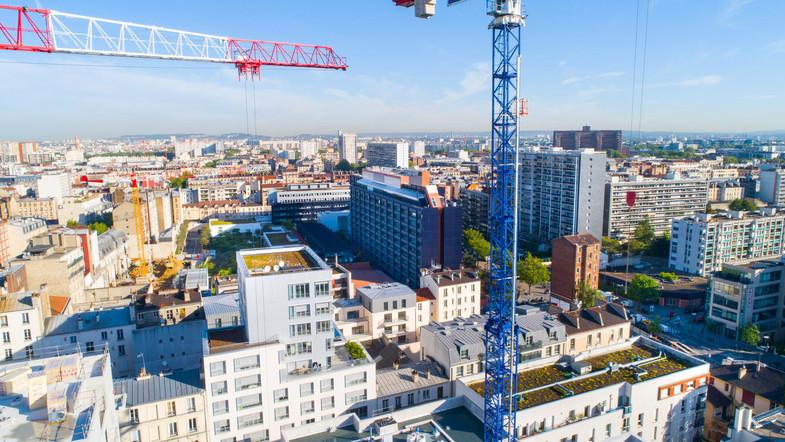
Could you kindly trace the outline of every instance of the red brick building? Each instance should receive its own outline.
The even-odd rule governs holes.
[[[581,233],[576,235],[571,235],[553,239],[552,244],[551,294],[566,301],[573,301],[577,300],[576,288],[580,281],[586,281],[593,289],[598,287],[601,241],[588,233]]]

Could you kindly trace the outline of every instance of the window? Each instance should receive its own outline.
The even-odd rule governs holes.
[[[389,304],[388,302],[384,302],[383,305],[383,310],[385,311],[389,310]]]
[[[254,394],[240,397],[236,399],[236,405],[238,410],[242,410],[258,406],[262,404],[262,394]]]
[[[289,306],[289,319],[299,318],[304,317],[310,317],[310,305],[306,304],[305,305]]]
[[[316,332],[319,333],[323,333],[330,332],[331,330],[331,321],[317,321],[316,324]]]
[[[458,366],[456,369],[456,376],[459,377],[463,376],[463,366]]]
[[[101,334],[101,338],[104,342],[105,341],[108,339],[108,332],[104,331],[102,331]]]
[[[422,391],[422,395],[424,400],[429,400],[430,398],[430,390],[428,389],[426,389]]]
[[[289,410],[288,406],[283,406],[285,407],[279,407],[274,410],[274,413],[275,421],[278,421],[289,418]]]
[[[196,399],[192,397],[187,399],[187,410],[189,413],[197,411],[196,410]]]
[[[329,282],[319,282],[314,284],[315,291],[315,295],[316,297],[325,296],[329,296],[331,295],[330,284]]]
[[[240,372],[249,370],[259,368],[260,364],[258,354],[250,356],[239,358],[234,359],[234,364],[235,372]]]
[[[138,409],[130,409],[129,412],[130,422],[133,423],[139,423],[139,416]]]
[[[291,344],[287,344],[286,349],[287,355],[291,356],[299,354],[310,354],[312,351],[312,343],[307,341],[302,342]]]
[[[218,381],[220,382],[215,382],[211,384],[212,395],[216,396],[224,394],[228,392],[227,382],[225,381]]]
[[[274,398],[274,402],[280,402],[288,400],[288,391],[287,387],[282,389],[274,390],[273,394]]]
[[[328,379],[325,379],[320,382],[320,390],[321,392],[325,392],[332,391],[334,388],[334,383],[332,378]]]
[[[167,403],[167,415],[170,416],[175,416],[176,414],[176,405],[174,401],[171,401]]]
[[[188,431],[189,433],[193,433],[198,431],[197,420],[196,418],[192,418],[188,420]]]
[[[365,401],[367,398],[367,391],[363,389],[364,390],[359,390],[351,392],[346,394],[346,405],[353,404],[359,402]]]
[[[251,375],[238,378],[235,381],[235,387],[236,391],[241,391],[253,388],[261,387],[261,375]]]
[[[227,432],[231,431],[230,430],[230,424],[229,419],[224,419],[222,420],[216,421],[214,424],[215,430],[215,434],[219,434]]]
[[[307,335],[311,335],[311,323],[305,323],[303,324],[297,324],[289,326],[290,332],[291,337]]]
[[[31,340],[32,340],[31,330],[29,329],[24,329],[24,340],[28,341]]]
[[[121,356],[125,356],[126,354],[126,350],[124,345],[119,345],[118,348],[118,354]]]
[[[124,340],[124,330],[120,329],[117,329],[117,334],[116,332],[117,338],[117,340],[120,341]]]
[[[312,413],[316,410],[315,409],[314,401],[306,401],[301,403],[301,414],[307,414]]]
[[[7,316],[0,316],[0,326],[5,327],[9,326],[8,325],[8,320]]]
[[[312,383],[305,383],[300,385],[300,395],[301,397],[313,395],[314,391],[314,384]]]
[[[261,412],[256,412],[258,413],[254,413],[247,415],[241,416],[237,418],[238,424],[238,428],[246,428],[252,426],[259,425],[263,423],[263,417]]]
[[[13,356],[13,353],[11,349],[5,349],[5,360],[11,360]]]
[[[358,373],[350,375],[345,376],[345,386],[348,387],[364,383],[366,382],[366,372],[361,372],[363,373]]]
[[[226,373],[226,365],[224,361],[217,361],[219,362],[214,362],[210,363],[209,368],[210,366],[210,375],[213,376],[217,376],[222,375]]]
[[[407,405],[413,405],[414,403],[414,393],[408,393],[407,396]]]
[[[93,352],[94,350],[94,344],[92,341],[88,341],[86,344],[86,352]]]
[[[294,299],[309,298],[310,296],[309,283],[301,283],[299,284],[290,284],[288,287],[288,299]]]
[[[2,335],[2,339],[3,343],[10,343],[10,332],[3,332]]]
[[[570,340],[570,350],[573,351],[575,350],[575,340],[576,339],[572,338]]]
[[[22,323],[25,324],[29,324],[30,322],[29,313],[23,313],[22,316]]]
[[[170,437],[177,436],[178,433],[177,428],[177,423],[175,422],[170,422],[168,426],[169,430],[169,435]]]
[[[644,424],[644,414],[642,413],[641,412],[638,416],[638,425],[641,426]]]
[[[212,404],[213,410],[213,414],[215,415],[219,415],[228,413],[229,409],[228,407],[229,407],[228,401],[224,400],[222,401],[215,402]]]
[[[329,314],[330,312],[330,303],[317,303],[315,306],[315,314],[318,315],[322,315]]]
[[[406,299],[404,299],[401,301],[402,305],[401,303],[402,308],[406,308]]]
[[[469,350],[467,349],[461,349],[460,352],[460,358],[463,359],[469,359]]]
[[[326,397],[321,399],[321,410],[324,410],[322,411],[333,409],[335,405],[334,396],[329,396],[331,397]]]
[[[139,430],[133,430],[131,434],[131,442],[141,442],[141,431]]]
[[[75,336],[70,336],[69,338],[69,342],[72,344],[76,344],[77,342],[77,337]]]

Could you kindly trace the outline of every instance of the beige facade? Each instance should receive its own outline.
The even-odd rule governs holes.
[[[12,260],[10,264],[19,264],[24,265],[26,269],[28,288],[41,289],[41,293],[47,295],[68,296],[76,303],[81,303],[84,295],[85,284],[84,277],[84,257],[81,247],[65,248],[48,247],[50,248],[36,253],[32,253],[23,258]]]
[[[55,198],[43,198],[39,199],[33,198],[20,198],[22,199],[13,198],[10,203],[10,215],[13,217],[23,217],[27,218],[31,217],[40,218],[50,221],[58,221],[58,206]]]
[[[480,314],[480,304],[481,296],[479,275],[473,270],[464,269],[456,270],[447,270],[425,273],[421,278],[421,287],[426,288],[430,291],[434,298],[431,303],[430,314],[430,320],[440,322],[452,320],[459,317],[468,317],[474,314]]]
[[[270,207],[257,204],[246,204],[236,200],[230,201],[209,201],[182,205],[182,216],[183,220],[200,220],[212,217],[225,218],[262,215],[270,213]]]

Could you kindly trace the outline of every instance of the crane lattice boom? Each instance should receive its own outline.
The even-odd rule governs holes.
[[[190,32],[160,27],[66,13],[52,10],[0,5],[0,49],[34,52],[49,52],[132,57],[235,64],[240,74],[257,77],[262,66],[279,66],[347,70],[346,60],[338,55],[328,46],[241,39]]]

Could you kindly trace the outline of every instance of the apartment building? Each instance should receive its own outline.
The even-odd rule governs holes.
[[[481,304],[481,284],[479,274],[475,269],[465,269],[461,267],[457,270],[448,269],[438,270],[423,269],[419,285],[430,292],[429,300],[430,320],[425,322],[435,321],[439,322],[448,321],[461,317],[467,317],[480,314]]]
[[[0,402],[3,412],[3,421],[0,427],[0,439],[10,442],[48,441],[121,442],[120,437],[111,369],[111,359],[108,354],[86,355],[75,354],[66,356],[15,362],[4,364],[0,379]]]
[[[664,179],[647,179],[637,175],[628,178],[613,176],[605,186],[605,210],[603,235],[625,241],[633,237],[636,228],[643,220],[648,220],[657,235],[662,235],[670,230],[672,219],[692,215],[705,210],[708,202],[708,181],[701,179],[684,179],[675,174],[670,174]],[[627,195],[630,191],[635,194],[635,203],[631,208],[627,204]]]
[[[408,162],[409,144],[405,142],[369,142],[365,154],[365,159],[368,166],[386,167],[395,168],[408,168]]]
[[[118,416],[120,435],[123,442],[161,441],[194,442],[209,440],[206,430],[205,392],[199,385],[199,370],[195,369],[172,376],[152,376],[145,372],[136,377],[119,380],[114,382],[114,389],[119,398]]]
[[[757,197],[771,206],[780,207],[785,205],[785,169],[773,168],[766,169],[762,168],[759,175],[759,189]]]
[[[732,264],[741,261],[777,257],[783,254],[783,228],[785,224],[785,213],[779,213],[774,208],[765,208],[755,212],[740,212],[730,211],[719,214],[698,213],[694,216],[672,220],[669,266],[676,270],[695,275],[706,276],[713,272],[720,271],[724,263]]]
[[[28,288],[41,289],[42,294],[70,297],[76,303],[82,303],[85,286],[85,262],[82,247],[61,247],[43,244],[30,246],[22,257],[11,260],[11,264],[25,265],[26,271]]]
[[[385,342],[394,342],[400,344],[411,343],[416,341],[417,324],[415,311],[417,302],[415,292],[405,285],[398,283],[390,283],[386,284],[374,284],[356,289],[357,297],[368,313],[367,315],[370,335],[374,339],[384,338]]]
[[[747,324],[756,324],[762,336],[768,336],[772,339],[778,339],[785,331],[785,312],[785,292],[784,288],[785,264],[782,260],[760,260],[738,265],[723,264],[721,271],[713,273],[709,279],[707,300],[708,308],[707,320],[711,321],[719,327],[718,332],[734,339],[738,339],[740,330]]]
[[[50,222],[54,222],[58,220],[58,202],[53,198],[12,198],[9,205],[10,214],[12,217],[29,218],[40,218]]]
[[[111,213],[113,207],[112,203],[104,198],[103,195],[90,194],[83,196],[64,196],[58,212],[58,223],[61,225],[66,225],[70,222],[75,222],[78,224],[85,225],[94,221],[100,216],[106,214]]]
[[[339,130],[338,137],[338,143],[339,159],[348,161],[351,165],[357,163],[358,156],[357,147],[357,134],[345,133]]]
[[[581,282],[585,282],[590,288],[598,289],[601,241],[588,233],[582,233],[577,235],[569,235],[552,240],[552,262],[551,271],[553,275],[559,275],[551,280],[551,294],[564,301],[573,303],[577,301],[577,288]]]
[[[489,233],[488,224],[489,201],[490,201],[489,189],[461,189],[459,203],[463,210],[463,226],[464,230],[469,228],[478,230],[487,237]]]
[[[71,188],[72,184],[70,175],[66,172],[62,172],[58,173],[48,173],[40,175],[37,181],[37,198],[53,198],[56,202],[59,205],[63,203],[64,198],[71,195]]]
[[[186,204],[182,204],[182,218],[184,221],[193,220],[203,220],[214,217],[223,219],[242,218],[257,216],[270,215],[270,206],[253,203],[244,203],[238,200],[221,200],[219,201],[208,201]]]
[[[425,267],[438,266],[458,269],[462,255],[461,244],[462,209],[454,203],[441,198],[435,186],[430,184],[430,175],[427,171],[383,170],[365,169],[361,175],[352,176],[350,207],[352,239],[364,258],[396,280],[416,289],[420,282],[420,270]]]
[[[332,297],[331,283],[332,269],[308,247],[298,245],[241,251],[237,253],[241,319],[246,329],[212,330],[208,331],[208,349],[203,362],[207,395],[208,431],[212,440],[279,440],[282,430],[330,418],[351,410],[361,416],[369,416],[368,402],[376,398],[375,367],[365,352],[351,356],[342,337],[336,334],[331,311]]]
[[[709,181],[708,200],[711,202],[729,202],[737,199],[741,199],[745,197],[745,187],[740,184],[737,180],[728,180],[726,181]],[[755,194],[752,194],[751,198],[754,198]]]
[[[602,234],[606,164],[606,153],[589,149],[574,150],[529,148],[520,152],[521,164],[519,202],[519,241],[531,240],[548,243],[558,237],[587,232],[599,238]]]
[[[0,347],[2,351],[1,360],[7,361],[28,359],[34,356],[34,343],[40,339],[43,333],[43,310],[40,295],[36,293],[26,292],[18,292],[0,295]]]
[[[571,130],[553,131],[553,146],[571,150],[586,148],[591,148],[599,150],[612,149],[621,151],[623,145],[622,130],[592,130],[590,126],[583,126],[581,130]]]
[[[285,189],[276,191],[271,197],[272,219],[274,223],[279,224],[284,221],[299,222],[309,222],[317,220],[319,213],[333,211],[349,210],[350,188],[346,186],[335,186],[331,183],[313,183],[311,184],[288,184]]]
[[[7,259],[16,258],[26,250],[29,244],[31,239],[47,232],[47,226],[46,221],[40,218],[13,218],[4,223],[5,232],[6,248],[5,255]]]
[[[569,357],[558,368],[551,362],[524,367],[519,373],[523,383],[517,410],[515,435],[519,438],[538,442],[596,440],[690,441],[703,434],[703,417],[709,372],[708,363],[646,338],[636,337],[622,342],[618,345]],[[463,395],[471,405],[470,410],[482,410],[483,400],[482,396],[484,376],[480,374],[461,379],[456,384],[456,395]],[[565,368],[572,374],[564,374]]]

